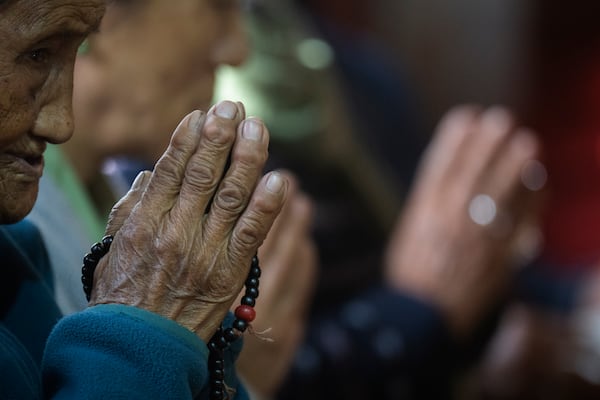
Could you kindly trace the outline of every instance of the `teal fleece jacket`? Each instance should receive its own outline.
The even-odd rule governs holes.
[[[205,344],[193,333],[172,321],[144,310],[122,305],[99,305],[62,319],[53,299],[51,275],[46,252],[37,230],[25,221],[14,225],[0,227],[0,252],[3,278],[0,284],[0,399],[35,399],[46,398],[69,399],[183,399],[208,398],[207,348]],[[232,365],[241,348],[241,342],[234,345],[226,356],[227,373],[226,382],[235,392],[235,399],[248,399],[247,393],[237,380]]]

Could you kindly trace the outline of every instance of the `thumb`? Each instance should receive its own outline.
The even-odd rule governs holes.
[[[109,216],[107,226],[105,231],[105,235],[115,235],[129,216],[132,210],[141,198],[150,180],[151,172],[149,171],[141,171],[134,181],[130,189],[113,207]]]

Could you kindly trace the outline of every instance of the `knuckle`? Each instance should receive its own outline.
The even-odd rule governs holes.
[[[248,190],[240,183],[232,181],[232,179],[227,179],[223,181],[222,186],[217,193],[214,201],[216,206],[222,209],[237,213],[241,212],[244,207],[249,196]]]
[[[184,179],[186,184],[202,192],[209,190],[215,187],[217,180],[217,172],[211,167],[209,163],[204,160],[192,160],[189,164]]]
[[[254,214],[254,215],[244,219],[245,220],[240,221],[239,229],[235,232],[234,236],[234,240],[238,242],[243,248],[250,249],[257,247],[261,243],[264,238],[265,233],[263,231],[264,229],[258,215]]]
[[[235,149],[234,153],[232,155],[232,160],[238,163],[247,168],[256,168],[256,166],[262,166],[267,161],[268,155],[266,149],[251,148],[244,146]]]
[[[125,243],[128,243],[134,246],[147,243],[152,243],[153,239],[153,234],[152,230],[148,228],[145,224],[136,224],[134,220],[133,223],[126,227],[123,227],[119,232],[120,240]]]
[[[170,145],[171,149],[176,149],[179,151],[183,151],[186,149],[188,149],[193,142],[190,139],[190,135],[186,135],[180,132],[177,132],[171,136]]]
[[[165,260],[169,259],[174,260],[181,260],[185,258],[187,254],[187,246],[185,238],[180,237],[176,232],[171,232],[160,236],[153,239],[156,254],[160,260]]]
[[[158,256],[164,259],[175,260],[176,263],[187,258],[193,248],[195,240],[195,230],[185,227],[185,221],[189,220],[188,216],[174,212],[169,212],[151,228],[152,236],[148,241],[156,251]]]
[[[252,208],[262,215],[278,213],[281,209],[283,205],[284,201],[283,196],[277,196],[269,195],[263,192],[260,192],[255,195],[253,199],[253,203]]]
[[[233,128],[222,123],[211,123],[206,126],[204,130],[203,135],[206,141],[210,143],[219,148],[232,144],[235,139],[235,131]]]
[[[183,169],[183,157],[178,156],[179,152],[168,151],[160,158],[156,165],[155,169],[156,173],[161,175],[165,179],[171,181],[175,181],[177,178],[177,170]]]

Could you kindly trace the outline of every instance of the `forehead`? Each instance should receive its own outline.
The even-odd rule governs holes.
[[[86,34],[97,28],[104,13],[105,5],[105,0],[4,0],[0,0],[0,25],[13,32],[28,38],[58,34]]]

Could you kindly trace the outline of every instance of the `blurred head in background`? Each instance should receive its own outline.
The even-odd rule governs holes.
[[[222,64],[238,65],[247,57],[248,49],[240,8],[236,0],[180,0],[173,2],[158,0],[120,0],[110,2],[101,27],[101,34],[92,36],[80,50],[75,69],[74,110],[76,122],[75,138],[71,148],[90,147],[99,158],[117,154],[135,157],[150,163],[157,159],[168,143],[172,130],[186,113],[193,109],[207,110],[212,99],[216,68]]]

